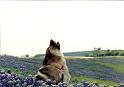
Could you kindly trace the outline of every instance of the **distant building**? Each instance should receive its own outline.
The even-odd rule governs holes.
[[[98,51],[102,49],[100,47],[98,48],[94,48],[94,51]]]

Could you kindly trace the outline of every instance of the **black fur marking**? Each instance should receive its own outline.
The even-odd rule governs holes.
[[[46,55],[44,60],[43,61],[43,65],[45,65],[48,61],[50,58],[54,57],[54,55],[52,55],[48,50],[48,53]]]
[[[60,51],[60,43],[58,41],[56,46]]]
[[[62,84],[64,79],[64,74],[62,74],[62,79],[61,77]]]
[[[37,80],[43,80],[43,78],[38,75],[36,77]]]
[[[43,68],[38,71],[41,73],[43,73],[43,71],[47,71],[47,68]]]
[[[39,72],[45,75],[49,78],[50,78],[50,76],[47,71],[49,70],[45,67],[41,69],[39,69]],[[35,77],[40,80],[46,80],[44,78],[38,75]]]

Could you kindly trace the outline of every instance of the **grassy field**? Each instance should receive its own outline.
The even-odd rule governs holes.
[[[96,82],[100,84],[104,84],[108,86],[115,86],[119,85],[119,83],[107,80],[102,80],[89,77],[85,76],[79,76],[81,75],[77,76],[79,75],[75,76],[72,76],[71,80],[72,84],[74,81],[78,81],[76,82],[81,83],[83,81],[88,81],[90,83],[95,83]]]
[[[69,61],[71,61],[70,63],[71,63],[73,64],[69,64],[67,65],[71,65],[68,67],[72,68],[69,70],[72,70],[73,74],[72,72],[72,80],[74,80],[74,79],[78,81],[79,82],[80,82],[83,80],[81,79],[92,82],[96,81],[101,84],[101,83],[104,84],[111,85],[109,84],[116,85],[119,83],[124,82],[124,57],[102,57],[104,58],[100,57],[102,58],[90,58],[86,59],[76,58],[68,58],[67,62],[68,60],[68,63],[70,62]],[[73,70],[71,69],[75,69],[76,70]]]
[[[67,58],[67,64],[69,68],[69,70],[72,76],[71,81],[72,82],[76,80],[76,81],[81,82],[82,80],[86,80],[92,82],[96,81],[101,84],[105,84],[110,85],[108,84],[114,85],[118,85],[116,84],[124,82],[124,57],[110,57],[92,58],[87,58],[89,59],[83,58],[78,58],[78,55],[77,57],[73,58],[75,57],[70,58],[72,57]],[[0,69],[5,69],[5,70],[9,69],[14,72],[22,76],[28,76],[30,74],[34,76],[37,72],[38,69],[42,66],[42,62],[44,58],[43,56],[41,57],[31,58],[27,59],[23,58],[19,58],[11,56],[3,56],[1,57],[0,58]]]
[[[75,73],[77,74],[85,76],[89,76],[97,79],[108,80],[116,82],[124,82],[124,59],[123,57],[119,58],[121,57],[116,58],[118,57],[114,58],[116,57],[107,57],[105,58],[100,58],[84,59],[70,59],[68,60],[72,62],[69,63],[72,63],[71,66],[68,66],[72,69],[76,69],[74,70],[72,70],[75,75]]]

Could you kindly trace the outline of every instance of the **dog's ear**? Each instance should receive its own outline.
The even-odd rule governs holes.
[[[50,42],[50,46],[56,46],[56,42],[55,41],[51,39]]]
[[[57,42],[57,48],[60,49],[60,44],[61,43]]]

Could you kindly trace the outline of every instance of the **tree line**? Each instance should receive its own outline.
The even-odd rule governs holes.
[[[124,50],[111,50],[107,49],[109,50],[94,50],[86,53],[85,56],[90,57],[95,57],[108,56],[124,56]]]

